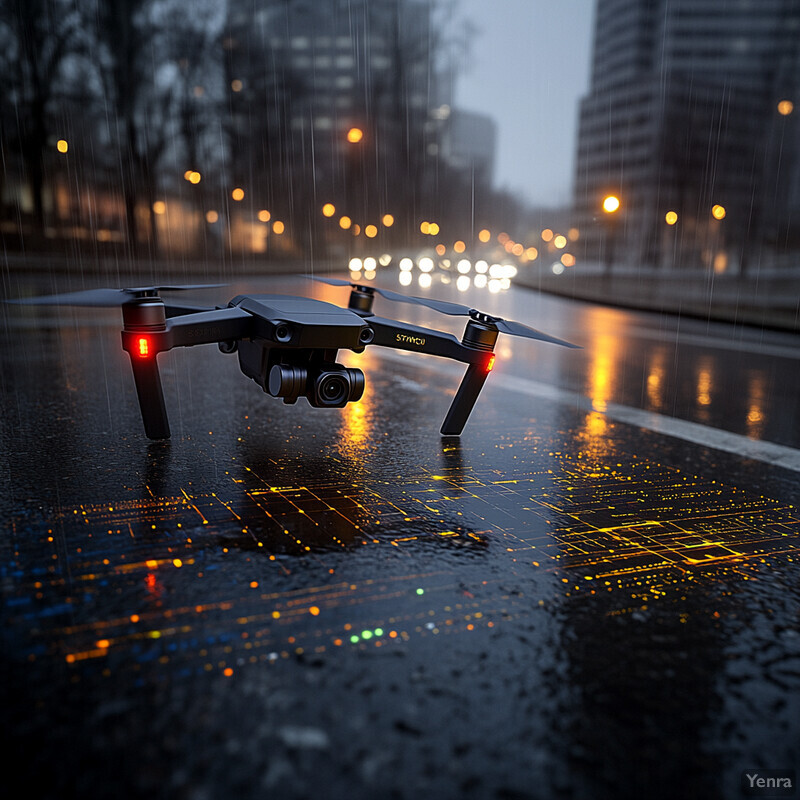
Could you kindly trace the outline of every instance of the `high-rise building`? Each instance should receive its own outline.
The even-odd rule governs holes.
[[[720,271],[744,269],[756,260],[774,259],[776,252],[800,237],[800,4],[795,0],[597,0],[590,93],[581,101],[574,195],[585,258],[648,265],[704,266]],[[621,205],[615,215],[602,212],[602,200],[609,193],[619,197]]]

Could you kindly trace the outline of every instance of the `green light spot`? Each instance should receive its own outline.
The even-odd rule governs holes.
[[[372,631],[367,630],[363,630],[361,635],[364,640],[367,640],[371,638],[373,634],[372,635]]]
[[[356,643],[360,640],[359,639],[358,635],[351,635],[350,639],[351,643]]]
[[[424,593],[424,589],[420,588],[417,588],[416,590],[416,594],[419,595],[423,595]]]
[[[384,633],[382,628],[378,628],[374,630],[374,635],[379,637],[383,635],[383,633]]]

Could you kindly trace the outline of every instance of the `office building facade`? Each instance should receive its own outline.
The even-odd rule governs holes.
[[[717,271],[745,271],[755,263],[777,260],[776,254],[796,241],[800,214],[800,5],[794,0],[597,0],[590,91],[581,103],[574,194],[585,259],[620,264],[711,268]],[[614,216],[602,211],[603,197],[614,194],[622,204]]]

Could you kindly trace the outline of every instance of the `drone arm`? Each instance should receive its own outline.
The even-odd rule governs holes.
[[[479,360],[485,360],[483,354],[465,346],[452,334],[372,316],[365,319],[374,332],[372,344],[449,358],[459,361],[469,363]]]
[[[167,319],[164,346],[159,349],[236,340],[248,337],[253,334],[254,317],[249,313],[236,306],[189,314]]]

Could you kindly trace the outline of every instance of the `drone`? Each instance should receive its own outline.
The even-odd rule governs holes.
[[[225,307],[206,307],[195,303],[161,299],[160,292],[215,288],[225,284],[173,285],[118,289],[97,289],[9,301],[20,304],[121,307],[123,320],[122,347],[129,354],[145,433],[150,440],[169,439],[170,430],[157,360],[158,355],[174,348],[216,343],[223,354],[238,354],[240,370],[270,395],[292,405],[302,396],[315,408],[341,408],[362,398],[366,380],[362,370],[337,364],[337,351],[347,349],[360,354],[369,346],[380,346],[454,359],[468,366],[439,432],[444,436],[460,436],[495,361],[494,347],[500,333],[572,347],[577,346],[517,322],[493,316],[454,302],[410,296],[385,289],[334,278],[314,277],[316,281],[351,289],[347,308],[305,297],[274,294],[244,294],[234,297]],[[449,333],[377,316],[371,311],[376,294],[391,301],[420,305],[448,315],[468,317],[461,341]]]

